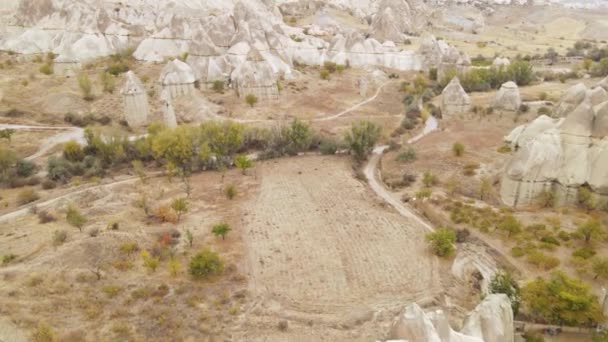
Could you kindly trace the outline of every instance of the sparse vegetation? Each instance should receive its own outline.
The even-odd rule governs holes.
[[[455,142],[452,147],[452,151],[453,153],[456,157],[460,157],[464,154],[465,150],[465,149],[464,145],[460,142]]]
[[[373,149],[380,136],[380,128],[373,123],[368,121],[362,121],[352,125],[350,131],[346,133],[345,139],[349,147],[349,151],[357,162],[364,161]]]
[[[224,240],[226,235],[232,230],[230,226],[226,223],[219,223],[221,224],[217,224],[212,227],[212,232],[215,236],[220,237]]]
[[[521,294],[520,288],[517,282],[513,277],[512,274],[506,271],[499,271],[492,277],[489,288],[490,293],[501,293],[505,294],[509,297],[514,315],[518,314],[521,301]]]
[[[83,99],[87,101],[92,101],[94,98],[92,92],[92,85],[88,75],[83,73],[78,76],[78,84],[80,89],[82,93]]]
[[[225,190],[226,197],[231,200],[235,198],[238,193],[238,192],[235,185],[233,184],[231,184],[227,186]]]
[[[246,94],[245,100],[248,105],[253,108],[256,103],[257,105],[258,100],[257,96],[256,96],[253,94],[248,94],[247,96]]]
[[[85,216],[81,214],[79,210],[74,206],[73,205],[69,205],[67,210],[66,213],[66,221],[72,226],[78,228],[80,232],[82,232],[83,226],[86,224],[87,220]]]

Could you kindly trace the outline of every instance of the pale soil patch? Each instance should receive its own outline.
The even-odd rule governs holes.
[[[333,157],[301,157],[277,162],[267,162],[260,166],[262,173],[260,188],[254,200],[249,203],[249,213],[246,217],[246,236],[252,275],[252,290],[257,294],[278,301],[285,309],[321,313],[345,313],[357,305],[376,307],[402,305],[418,298],[431,296],[439,289],[436,259],[431,256],[424,242],[425,229],[370,200],[374,195],[362,184],[354,179],[347,160]]]

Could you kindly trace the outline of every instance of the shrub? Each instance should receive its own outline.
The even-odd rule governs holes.
[[[224,82],[220,80],[215,80],[214,82],[213,80],[212,89],[217,93],[223,93],[224,89]]]
[[[426,235],[426,240],[430,243],[431,247],[436,255],[441,257],[450,256],[454,251],[454,243],[456,240],[456,235],[452,229],[446,228],[439,228],[434,232]]]
[[[68,236],[66,231],[64,230],[56,230],[58,231],[54,231],[52,241],[54,246],[59,246],[63,244],[67,239]]]
[[[512,150],[510,146],[511,145],[506,144],[502,144],[497,150],[497,152],[502,153],[510,153]]]
[[[16,172],[19,177],[28,177],[32,175],[36,169],[36,164],[32,162],[25,160],[21,159],[23,160],[18,160],[16,164]]]
[[[404,150],[397,155],[396,160],[400,162],[410,162],[415,160],[416,158],[416,153],[415,149],[411,146],[407,146]]]
[[[474,172],[479,168],[479,164],[475,163],[468,163],[463,167],[463,171],[464,175],[468,176],[472,176],[476,173]]]
[[[2,260],[2,264],[5,265],[17,259],[17,255],[10,253],[12,254],[3,255]]]
[[[336,141],[331,139],[325,138],[323,139],[322,139],[319,145],[319,150],[321,154],[326,155],[332,155],[336,153],[338,148],[338,145]]]
[[[406,172],[406,173],[403,174],[402,179],[402,185],[405,187],[407,187],[414,183],[416,180],[416,175],[412,174]],[[430,197],[430,194],[429,196],[426,197]]]
[[[117,61],[116,61],[110,65],[105,69],[105,72],[114,76],[117,76],[128,71],[130,69],[127,63],[123,61],[119,60]]]
[[[469,230],[465,228],[466,229],[460,229],[456,231],[456,242],[461,243],[466,242],[469,236],[470,236],[470,232]]]
[[[193,256],[190,261],[189,268],[189,272],[191,276],[197,279],[204,279],[212,276],[221,274],[223,272],[224,268],[223,262],[217,253],[207,249],[205,249]]]
[[[430,187],[434,186],[438,184],[438,179],[436,175],[435,175],[430,171],[425,171],[423,174],[423,183],[427,188]]]
[[[56,219],[53,215],[46,211],[39,211],[37,214],[39,221],[39,223],[44,224],[55,221]]]
[[[372,151],[376,143],[380,137],[380,127],[369,121],[361,121],[352,125],[350,131],[347,132],[345,139],[349,147],[349,150],[357,162],[364,161]]]
[[[415,197],[419,199],[423,199],[430,198],[432,194],[432,190],[428,188],[424,188],[415,193]]]
[[[87,220],[85,216],[80,213],[77,208],[72,205],[69,205],[66,214],[66,220],[71,226],[78,228],[82,233],[82,229],[85,224],[86,224]]]
[[[143,266],[147,269],[149,273],[154,273],[156,270],[160,262],[160,258],[155,256],[152,256],[149,252],[145,250],[141,252],[141,256],[143,261]]]
[[[512,276],[509,272],[501,271],[495,273],[490,283],[489,293],[499,293],[506,294],[509,298],[511,303],[512,309],[514,316],[518,313],[521,300],[520,288],[517,282]]]
[[[83,99],[87,101],[92,101],[94,98],[92,94],[92,85],[90,80],[87,74],[80,74],[77,79],[78,80],[78,84],[83,96]]]
[[[253,161],[243,154],[239,154],[234,158],[234,162],[236,167],[242,170],[242,174],[244,175],[246,174],[246,170],[252,167],[253,165]]]
[[[555,257],[538,250],[533,250],[528,253],[527,257],[527,261],[532,264],[544,270],[549,270],[558,266],[560,263],[559,259]]]
[[[122,244],[119,248],[120,252],[129,255],[131,255],[139,251],[139,246],[137,242],[133,241],[127,241]]]
[[[528,105],[522,103],[519,108],[518,111],[520,113],[527,113],[529,110],[530,109]]]
[[[31,188],[30,188],[20,191],[17,197],[17,203],[20,205],[24,205],[35,201],[39,199],[40,197],[37,192],[33,189]]]
[[[453,144],[452,148],[453,154],[457,157],[459,157],[463,155],[465,151],[465,148],[463,144],[459,142],[457,142]]]
[[[238,192],[235,185],[233,184],[229,184],[231,185],[228,185],[225,191],[226,197],[231,200],[238,194]]]
[[[524,256],[526,253],[523,248],[519,246],[516,246],[511,249],[511,255],[517,258],[518,257]]]
[[[548,96],[548,93],[546,92],[541,92],[539,96],[539,98],[542,102],[543,101],[547,100]]]
[[[167,222],[176,223],[177,221],[177,216],[174,211],[172,211],[170,207],[167,205],[162,205],[158,207],[157,207],[154,213],[154,216],[161,222]]]
[[[221,236],[223,241],[224,240],[226,235],[232,230],[230,226],[226,223],[219,223],[221,224],[217,224],[212,227],[212,232],[216,237]]]
[[[176,214],[177,216],[178,223],[180,219],[183,214],[187,212],[189,208],[188,203],[186,198],[178,198],[171,201],[171,207]]]
[[[245,100],[248,105],[253,108],[254,105],[258,102],[258,98],[253,94],[248,94],[247,96],[246,94]]]
[[[578,249],[572,252],[572,256],[575,257],[581,258],[585,260],[589,259],[596,255],[596,251],[592,248],[587,246]]]
[[[45,63],[39,69],[39,70],[42,74],[49,75],[53,74],[53,68],[51,64]]]
[[[509,237],[513,235],[513,234],[517,234],[521,232],[521,224],[514,216],[510,215],[506,215],[501,218],[500,222],[498,222],[497,227],[500,230],[507,232],[507,233]]]
[[[429,79],[433,81],[437,81],[438,77],[438,72],[437,68],[430,68],[429,71]]]
[[[326,69],[325,68],[321,68],[319,72],[319,75],[322,80],[329,80],[330,76],[330,72]]]
[[[56,335],[52,329],[48,324],[41,322],[38,325],[31,338],[33,342],[55,342],[58,340],[57,339]]]
[[[104,72],[100,74],[100,79],[102,86],[102,88],[104,92],[112,94],[114,92],[115,88],[115,80],[113,75],[107,72]]]
[[[67,160],[73,162],[78,162],[83,160],[85,155],[83,150],[79,143],[75,140],[71,140],[63,144],[63,157]]]
[[[551,109],[548,107],[543,106],[539,108],[538,107],[537,114],[540,115],[545,115],[550,116],[552,113]]]

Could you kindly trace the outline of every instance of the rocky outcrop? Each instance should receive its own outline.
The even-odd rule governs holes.
[[[495,108],[504,110],[513,111],[518,111],[522,103],[518,87],[514,82],[510,81],[503,84],[496,94],[494,105]]]
[[[578,189],[583,185],[587,185],[600,196],[608,195],[608,165],[605,161],[608,156],[608,145],[604,139],[608,134],[608,101],[594,106],[594,97],[602,96],[602,92],[577,85],[568,91],[560,102],[563,107],[571,106],[579,100],[580,94],[584,93],[582,100],[565,117],[553,119],[542,115],[530,123],[516,128],[504,139],[512,145],[516,152],[505,168],[501,183],[501,198],[504,203],[513,206],[524,206],[534,203],[542,192],[549,191],[556,195],[557,204],[571,204],[575,202]]]
[[[373,16],[371,22],[371,29],[372,37],[382,42],[387,41],[392,41],[398,43],[404,42],[407,38],[407,34],[418,32],[424,23],[426,8],[425,4],[421,1],[415,0],[381,0],[376,12]]]
[[[579,83],[569,88],[562,97],[555,109],[553,113],[553,117],[563,117],[570,113],[575,108],[585,99],[587,92],[587,87],[583,83]]]
[[[265,60],[257,50],[253,49],[248,53],[247,61],[239,65],[233,72],[231,76],[231,80],[236,91],[239,97],[243,98],[250,94],[254,95],[260,100],[275,100],[279,98],[279,92],[277,84],[277,78],[270,64]]]
[[[470,313],[465,320],[461,333],[470,336],[476,337],[484,341],[505,342],[514,342],[513,312],[509,298],[504,294],[490,294]]]
[[[418,53],[423,57],[424,64],[423,69],[427,70],[431,68],[437,68],[438,72],[438,77],[442,78],[447,72],[452,71],[459,73],[466,71],[471,64],[470,58],[464,53],[459,52],[456,48],[450,45],[443,40],[437,40],[433,35],[428,35],[422,39]]]
[[[167,63],[160,73],[159,82],[161,84],[163,91],[167,90],[167,93],[172,99],[180,96],[189,94],[193,92],[195,88],[195,83],[196,79],[192,68],[187,64],[178,59],[175,59]]]
[[[393,340],[436,342],[482,342],[486,341],[499,342],[514,342],[513,314],[509,298],[503,294],[490,294],[469,314],[465,320],[463,329],[459,332],[454,331],[450,326],[447,318],[442,310],[436,310],[427,314],[415,303],[408,305],[393,321],[389,336]]]
[[[471,106],[471,101],[468,95],[462,87],[458,78],[459,77],[454,77],[442,92],[441,108],[443,113],[448,116],[468,112]]]
[[[138,127],[146,125],[148,121],[149,110],[148,97],[146,90],[142,83],[132,71],[128,71],[125,76],[125,82],[121,92],[124,104],[124,118],[130,127]]]
[[[53,64],[54,73],[60,75],[71,77],[75,76],[76,72],[81,68],[81,64],[79,60],[75,56],[72,50],[68,48],[63,55],[58,56],[54,59]]]
[[[451,273],[457,278],[468,283],[475,281],[479,283],[480,290],[483,295],[489,294],[490,283],[498,268],[494,260],[485,249],[474,244],[470,244],[462,244],[458,251],[451,268]]]
[[[324,59],[340,64],[348,64],[352,66],[379,66],[392,68],[400,70],[421,70],[423,66],[423,60],[421,56],[413,51],[403,50],[397,49],[394,45],[389,43],[381,44],[376,40],[372,38],[365,38],[361,33],[354,31],[350,31],[344,35],[338,34],[332,41]]]
[[[177,127],[177,119],[173,105],[172,101],[172,97],[168,89],[164,89],[161,94],[160,100],[161,99],[163,115],[163,121],[166,126],[170,128],[174,128]]]

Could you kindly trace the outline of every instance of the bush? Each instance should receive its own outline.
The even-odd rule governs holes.
[[[226,197],[231,200],[238,194],[236,187],[234,184],[229,184],[231,185],[228,185],[225,191]]]
[[[104,72],[100,74],[100,79],[102,86],[102,88],[104,92],[112,94],[114,92],[115,88],[115,80],[113,75],[107,72]]]
[[[416,180],[416,175],[412,174],[406,172],[406,173],[403,174],[402,179],[402,185],[405,187],[407,187],[414,183]],[[430,197],[430,196],[431,195],[427,196]]]
[[[56,335],[52,329],[48,324],[40,322],[38,325],[31,338],[32,342],[53,342],[57,341],[57,339]]]
[[[472,176],[476,173],[474,172],[479,168],[479,164],[475,163],[468,163],[463,167],[463,171],[464,175],[468,176]]]
[[[92,94],[92,85],[90,80],[87,74],[80,74],[77,79],[78,80],[78,84],[83,96],[83,99],[87,101],[92,101],[94,98]]]
[[[560,263],[559,259],[555,257],[538,250],[533,250],[528,253],[527,257],[527,261],[532,264],[544,270],[549,270],[558,266]]]
[[[2,260],[2,264],[5,265],[17,259],[17,255],[13,254],[6,254],[8,255],[3,255]]]
[[[490,283],[489,293],[500,293],[505,294],[509,297],[511,304],[514,317],[518,313],[521,300],[520,288],[517,282],[512,276],[509,272],[501,271],[495,273]]]
[[[497,150],[497,152],[502,153],[510,153],[512,150],[510,146],[511,145],[506,144],[502,144]]]
[[[436,255],[441,257],[450,256],[454,251],[454,244],[456,240],[456,235],[452,229],[446,228],[438,228],[435,232],[426,234],[426,240],[430,243],[431,247]]]
[[[325,68],[321,68],[319,72],[319,77],[323,80],[329,80],[330,76],[330,72],[326,69]]]
[[[429,71],[429,79],[433,81],[437,81],[438,79],[438,72],[437,68],[430,68]]]
[[[19,177],[28,177],[32,175],[36,169],[36,164],[32,162],[23,159],[16,162],[16,172]]]
[[[39,221],[39,223],[44,224],[55,221],[56,219],[53,215],[46,211],[39,211],[37,214]]]
[[[463,155],[465,151],[465,148],[463,144],[459,142],[457,142],[453,144],[452,148],[453,154],[457,157],[459,157]]]
[[[430,198],[432,195],[432,190],[428,188],[424,188],[415,193],[415,197],[419,199],[423,199]]]
[[[63,157],[67,160],[73,162],[78,162],[83,160],[85,155],[83,150],[79,143],[74,140],[71,140],[63,144]]]
[[[539,98],[542,102],[543,101],[547,100],[548,96],[548,93],[546,92],[541,92],[539,96]]]
[[[52,65],[47,63],[44,63],[39,69],[39,70],[42,74],[49,75],[53,74],[54,71]]]
[[[527,113],[529,110],[530,109],[528,105],[522,103],[519,108],[518,111],[520,113]]]
[[[54,247],[55,246],[59,246],[63,244],[67,239],[68,235],[66,231],[64,230],[56,230],[58,231],[54,231],[53,235],[53,239],[52,239]]]
[[[404,150],[397,155],[396,160],[400,162],[410,162],[416,160],[416,153],[415,149],[411,146],[407,146]]]
[[[428,188],[434,186],[438,184],[438,179],[436,175],[435,175],[430,171],[425,171],[423,174],[423,184]]]
[[[516,246],[511,249],[511,255],[517,258],[525,255],[526,253],[522,247]]]
[[[223,262],[217,253],[207,249],[204,249],[191,258],[189,266],[189,272],[191,276],[197,279],[204,279],[212,276],[221,274],[223,272],[224,268]]]
[[[465,243],[470,235],[470,231],[469,230],[465,228],[466,229],[460,229],[456,231],[456,242],[461,243]]]
[[[87,220],[85,216],[80,213],[73,205],[69,205],[67,210],[66,213],[66,220],[71,226],[78,228],[82,233],[82,229],[85,224],[86,224]]]
[[[539,115],[545,115],[550,116],[552,114],[552,110],[549,108],[545,106],[541,106],[543,107],[538,108],[537,113]]]
[[[224,89],[224,82],[220,80],[215,80],[214,82],[213,80],[212,89],[217,93],[223,93]]]
[[[248,94],[245,99],[246,103],[252,107],[258,102],[258,98],[253,94]]]
[[[381,128],[370,121],[361,121],[352,125],[350,131],[346,133],[345,139],[349,147],[349,150],[357,162],[364,161],[372,151],[376,143],[380,137]]]
[[[596,255],[596,251],[592,248],[587,246],[576,250],[572,252],[572,256],[575,257],[581,258],[585,260],[587,260],[591,258]]]
[[[19,193],[17,197],[17,203],[20,205],[24,205],[35,201],[39,199],[40,197],[37,192],[33,189],[31,188],[27,188],[29,189],[25,189],[20,192]]]
[[[336,153],[338,148],[338,145],[336,141],[332,139],[327,138],[323,138],[320,143],[319,146],[319,150],[322,155],[332,155]]]
[[[226,235],[232,230],[230,226],[226,223],[220,223],[222,224],[217,224],[212,227],[212,232],[217,238],[217,236],[221,236],[223,241],[224,240]]]

